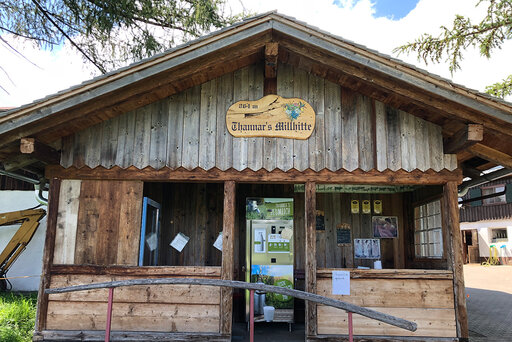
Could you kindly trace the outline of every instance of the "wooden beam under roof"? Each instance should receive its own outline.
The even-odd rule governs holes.
[[[479,124],[468,124],[462,129],[458,131],[453,135],[444,141],[444,153],[450,154],[459,152],[470,147],[483,140],[483,126]]]
[[[479,143],[468,148],[468,151],[474,155],[484,159],[488,161],[493,162],[506,168],[512,168],[512,156],[497,150],[485,145]]]
[[[60,152],[53,148],[39,141],[34,138],[22,138],[20,141],[20,150],[22,154],[28,155],[36,159],[44,162],[48,164],[60,164]]]

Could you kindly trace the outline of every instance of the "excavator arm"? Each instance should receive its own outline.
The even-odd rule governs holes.
[[[39,221],[46,215],[46,211],[42,209],[31,209],[5,213],[0,213],[0,226],[19,224],[21,223],[21,225],[9,242],[0,255],[0,273],[2,277],[6,274],[12,264],[25,249],[27,245],[30,241],[39,225]]]

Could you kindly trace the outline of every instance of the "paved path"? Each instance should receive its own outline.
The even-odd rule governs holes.
[[[483,266],[475,264],[464,265],[465,284],[467,297],[466,299],[467,303],[470,337],[470,341],[512,341],[512,266]]]

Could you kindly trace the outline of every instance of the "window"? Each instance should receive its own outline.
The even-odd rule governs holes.
[[[493,243],[504,242],[508,242],[507,228],[500,228],[498,229],[492,229],[492,233],[491,231],[492,237],[491,242]]]
[[[440,200],[436,200],[431,202],[414,207],[414,224],[415,246],[415,256],[422,258],[440,258],[443,256],[442,233]]]
[[[489,198],[483,199],[483,204],[486,205],[499,204],[506,203],[506,195],[504,194],[502,195]],[[503,192],[505,191],[505,186],[503,185],[499,185],[497,186],[490,187],[484,188],[482,188],[482,196],[490,195],[493,194]]]

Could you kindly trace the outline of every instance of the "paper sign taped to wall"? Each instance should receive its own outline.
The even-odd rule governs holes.
[[[188,242],[190,238],[185,235],[181,233],[178,233],[175,237],[170,244],[170,246],[174,248],[178,251],[181,252]]]
[[[348,271],[332,271],[332,294],[337,295],[350,295],[350,272]]]
[[[221,231],[218,236],[213,245],[214,247],[220,251],[222,251],[223,242],[222,233]]]

